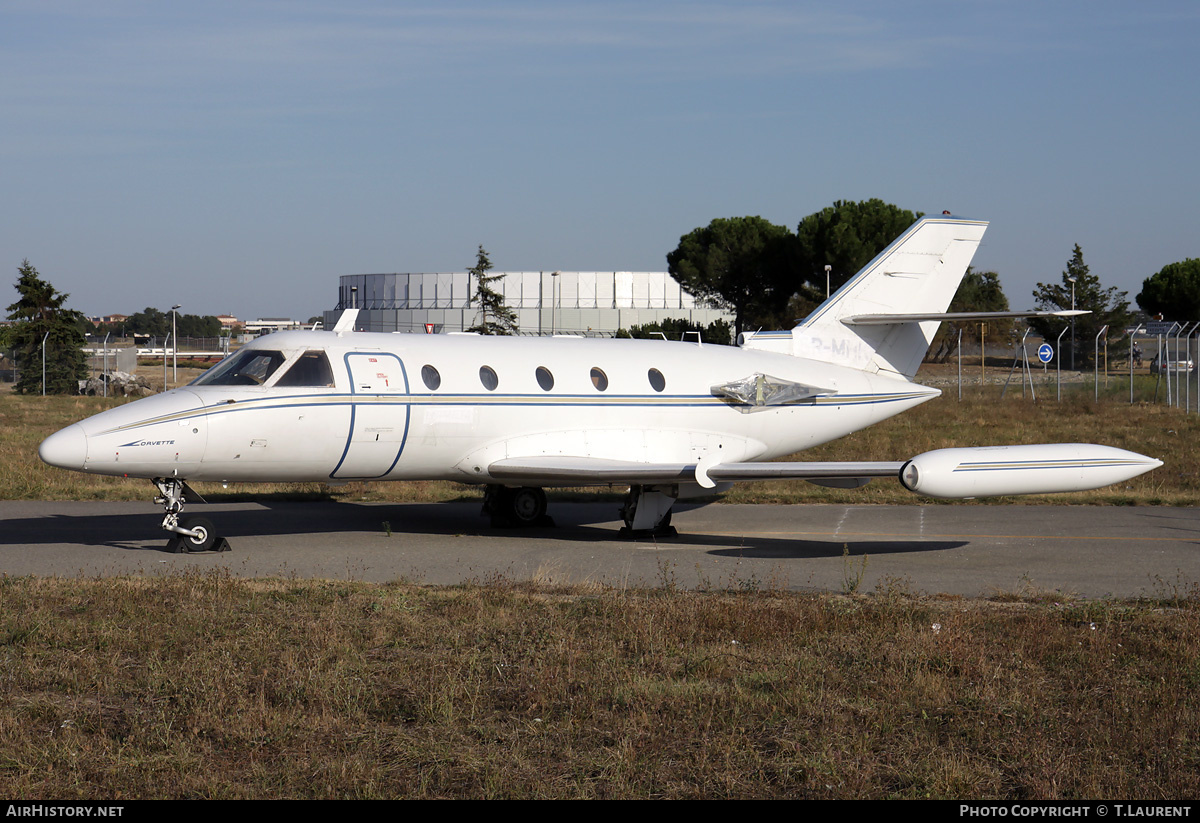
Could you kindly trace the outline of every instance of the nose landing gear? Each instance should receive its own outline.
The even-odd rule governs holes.
[[[165,513],[161,527],[172,534],[166,546],[167,551],[173,553],[189,553],[209,551],[223,552],[231,550],[228,541],[216,535],[212,521],[205,517],[195,516],[180,517],[185,501],[204,501],[199,495],[178,478],[156,478],[154,482],[161,494],[153,502],[164,505]]]

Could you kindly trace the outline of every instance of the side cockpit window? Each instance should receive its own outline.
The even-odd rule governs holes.
[[[259,349],[243,349],[225,359],[193,381],[191,385],[242,386],[250,386],[263,385],[286,360],[281,352]]]
[[[307,351],[278,380],[275,385],[281,387],[334,387],[334,377],[327,358],[323,351]]]

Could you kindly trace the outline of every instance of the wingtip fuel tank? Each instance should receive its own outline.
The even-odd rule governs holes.
[[[1126,481],[1162,465],[1162,461],[1133,452],[1109,446],[1086,444],[1051,444],[940,449],[922,454],[908,461],[901,470],[900,479],[905,487],[916,493],[937,498],[964,498],[1085,491]]]

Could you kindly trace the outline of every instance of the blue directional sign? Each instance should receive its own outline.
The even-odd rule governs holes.
[[[1053,347],[1048,343],[1043,343],[1038,350],[1038,354],[1039,360],[1043,363],[1049,363],[1053,358]]]

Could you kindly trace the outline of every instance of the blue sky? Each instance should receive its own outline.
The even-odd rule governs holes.
[[[1076,242],[1101,280],[1137,295],[1143,279],[1171,262],[1200,255],[1200,5],[1193,2],[664,2],[88,2],[0,1],[0,261],[12,278],[25,257],[87,315],[183,304],[184,313],[308,317],[333,306],[340,273],[464,270],[482,243],[498,270],[661,270],[680,236],[714,218],[755,214],[789,227],[834,201],[878,197],[907,209],[957,214],[992,221],[975,265],[996,270],[1014,308],[1029,307],[1037,281],[1057,281]]]

